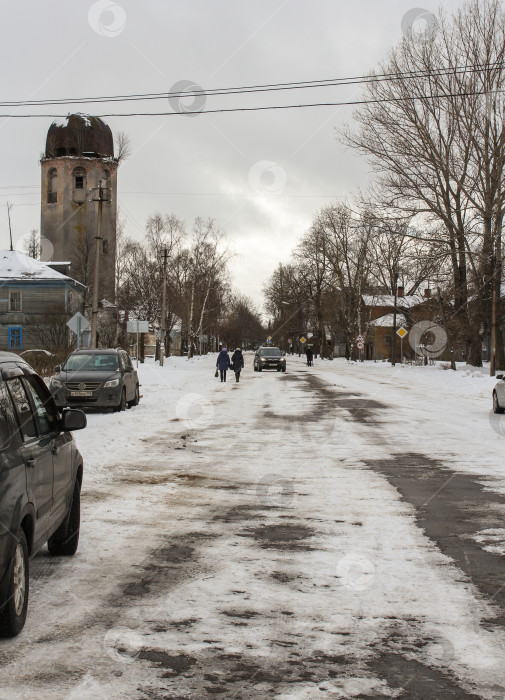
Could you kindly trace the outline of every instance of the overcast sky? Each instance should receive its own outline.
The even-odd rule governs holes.
[[[315,80],[362,75],[377,65],[389,48],[402,39],[402,19],[418,5],[410,0],[314,0],[256,0],[252,3],[227,0],[98,0],[51,0],[4,4],[1,23],[2,101],[168,92],[183,80],[206,89]],[[235,287],[262,307],[262,286],[280,261],[286,261],[292,248],[307,229],[316,210],[337,198],[347,198],[360,186],[365,186],[370,175],[366,162],[337,142],[335,128],[352,120],[353,106],[187,116],[105,117],[113,131],[126,131],[132,139],[132,155],[118,170],[118,201],[128,235],[142,239],[146,217],[156,212],[178,214],[189,227],[196,216],[214,218],[237,254],[232,265]],[[14,243],[40,225],[40,159],[51,117],[0,119],[0,247],[9,248],[6,202],[14,203],[11,213]],[[351,100],[359,97],[359,88],[349,86],[261,94],[207,97],[205,109]],[[16,109],[18,113],[65,114],[76,111],[94,114],[173,111],[174,105],[165,101]],[[420,0],[420,8],[435,12],[440,5],[449,11],[461,4],[455,0]],[[192,98],[186,98],[181,108],[191,108]],[[1,114],[12,114],[12,109],[0,107]]]

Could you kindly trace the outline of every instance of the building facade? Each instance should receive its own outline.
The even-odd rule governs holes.
[[[84,297],[85,303],[90,304],[97,239],[100,247],[99,284],[98,298],[115,303],[116,220],[117,202],[117,162],[114,157],[113,137],[110,128],[100,118],[74,114],[52,123],[47,134],[45,153],[41,160],[41,235],[49,240],[54,250],[52,259],[70,261],[73,277],[89,288]],[[96,238],[98,234],[98,196],[100,183],[103,189],[102,194],[100,237]]]
[[[69,332],[64,322],[79,309],[84,288],[79,282],[51,268],[49,264],[38,261],[17,251],[0,251],[0,348],[18,352],[26,349],[41,348],[59,345],[63,347],[67,345]]]

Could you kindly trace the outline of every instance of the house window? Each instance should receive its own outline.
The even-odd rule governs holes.
[[[386,334],[384,337],[384,341],[385,345],[390,346],[392,345],[392,335],[390,334]]]
[[[22,327],[8,327],[8,347],[14,349],[22,349]]]
[[[9,311],[22,311],[22,300],[21,291],[9,291]]]
[[[57,203],[57,172],[56,168],[51,168],[48,172],[48,178],[47,203]]]

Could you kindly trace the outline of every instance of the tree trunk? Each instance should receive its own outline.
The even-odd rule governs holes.
[[[479,335],[470,337],[468,340],[467,349],[467,364],[477,367],[482,367],[482,340]]]

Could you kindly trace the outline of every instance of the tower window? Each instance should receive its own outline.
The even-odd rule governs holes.
[[[86,173],[85,168],[79,167],[74,169],[73,174],[73,201],[79,205],[85,202],[87,189],[86,182]]]
[[[57,172],[56,168],[51,168],[48,172],[48,178],[47,201],[49,203],[57,203]]]
[[[85,189],[86,183],[86,171],[82,168],[75,168],[73,173],[74,179],[74,189]]]

